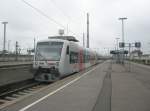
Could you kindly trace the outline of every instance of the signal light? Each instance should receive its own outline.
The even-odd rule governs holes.
[[[124,48],[125,47],[125,43],[123,42],[119,42],[119,46],[120,48]]]
[[[140,48],[141,47],[141,43],[140,42],[136,42],[135,45],[136,48]]]

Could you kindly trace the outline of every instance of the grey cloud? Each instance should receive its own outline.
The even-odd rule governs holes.
[[[82,36],[83,30],[86,34],[86,12],[90,12],[90,45],[92,49],[97,47],[101,48],[106,47],[115,47],[115,37],[121,37],[121,21],[118,20],[118,17],[126,16],[128,19],[125,23],[125,38],[127,42],[142,41],[143,45],[142,44],[144,51],[148,53],[149,47],[147,42],[150,41],[149,37],[150,33],[149,34],[150,23],[149,21],[150,17],[149,12],[150,14],[150,5],[149,7],[150,1],[148,0],[25,0],[41,10],[50,17],[63,24],[66,28],[69,24],[69,29],[76,33],[77,37],[81,42],[82,45]],[[7,31],[8,29],[7,40],[11,39],[13,41],[19,40],[20,44],[22,44],[22,47],[26,47],[26,43],[30,47],[32,47],[32,42],[34,37],[37,37],[39,39],[44,39],[48,37],[46,36],[53,35],[57,35],[59,28],[62,28],[38,13],[30,7],[25,4],[19,0],[0,0],[0,20],[4,20],[9,22]],[[2,29],[3,31],[2,25],[0,25],[0,39],[3,39]],[[2,48],[2,40],[0,42],[0,48]],[[73,33],[69,33],[70,35]]]

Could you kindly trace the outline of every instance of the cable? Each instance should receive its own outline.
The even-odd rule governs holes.
[[[48,0],[49,2],[50,4],[50,2],[53,3],[54,6],[63,14],[66,18],[70,19],[70,17],[63,12],[56,4],[53,0]]]
[[[29,3],[24,0],[21,0],[21,1],[32,8],[40,14],[45,17],[49,20],[60,26],[65,29],[68,29],[66,27],[52,18],[51,18],[39,9],[35,7]],[[74,35],[79,35],[70,30],[67,31],[70,32]]]
[[[53,3],[56,8],[65,16],[67,16],[65,17],[69,19],[69,21],[75,22],[79,24],[81,24],[77,21],[72,19],[70,16],[66,15],[66,13],[63,13],[65,12],[61,10],[56,4],[53,0],[47,0],[52,3]]]
[[[52,18],[51,18],[47,15],[44,13],[39,9],[33,6],[29,3],[24,0],[20,0],[35,10],[43,16],[45,17],[56,24],[64,28],[65,30],[66,28],[66,27]]]
[[[64,13],[64,11],[61,10],[61,8],[57,6],[57,4],[54,2],[54,0],[48,0],[49,2],[53,3],[53,4],[65,17],[68,18],[69,21],[70,23],[72,21],[72,23],[75,22],[78,24],[81,25],[81,23],[78,22],[78,21],[74,20],[70,16],[66,15],[66,13]],[[72,33],[72,31],[70,31]],[[68,28],[67,29],[68,29]],[[68,30],[69,31],[69,30]],[[82,35],[82,34],[81,35]]]
[[[53,0],[48,0],[49,2],[50,4],[50,2],[53,3],[54,6],[67,18],[68,18],[68,20],[73,22],[73,21],[79,24],[80,24],[80,23],[70,18],[72,17],[69,16],[65,14],[67,13],[63,13],[65,12],[61,10],[56,4]],[[77,34],[74,34],[75,33],[70,30],[69,31],[67,26],[68,33],[69,32],[73,33],[74,36],[75,35]],[[81,33],[81,35],[82,35],[82,34]]]

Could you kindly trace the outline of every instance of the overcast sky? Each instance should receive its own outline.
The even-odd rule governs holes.
[[[126,17],[129,19],[125,20],[125,41],[128,42],[142,41],[142,48],[145,53],[150,53],[150,0],[24,0],[27,2],[34,7],[47,16],[47,17],[43,16],[34,9],[29,6],[23,2],[23,0],[0,0],[0,21],[8,21],[7,30],[7,41],[11,39],[10,45],[10,49],[13,50],[14,48],[15,41],[18,41],[21,48],[33,48],[33,42],[34,36],[38,40],[45,39],[49,36],[58,35],[58,29],[62,29],[65,28],[65,32],[67,35],[67,25],[69,30],[69,35],[73,35],[81,41],[80,44],[82,44],[82,33],[85,32],[86,35],[86,13],[89,12],[90,14],[90,48],[99,48],[100,53],[104,53],[104,49],[108,48],[111,49],[115,47],[116,39],[114,38],[121,38],[121,21],[118,20],[119,17]],[[3,26],[1,23],[0,28],[0,50],[2,50],[3,44]]]

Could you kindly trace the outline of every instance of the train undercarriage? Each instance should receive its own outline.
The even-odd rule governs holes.
[[[45,82],[52,82],[56,81],[60,79],[60,75],[58,69],[54,68],[56,67],[48,68],[42,68],[40,67],[35,71],[34,76],[34,77],[36,81]]]

